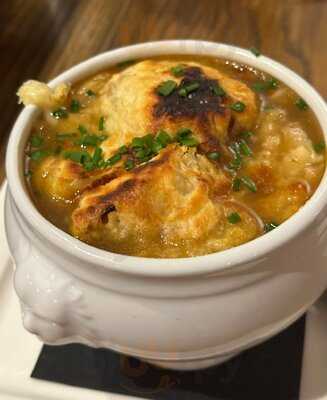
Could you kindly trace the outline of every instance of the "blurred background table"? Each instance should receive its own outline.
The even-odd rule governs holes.
[[[323,96],[327,98],[327,0],[132,0],[0,0],[0,49],[2,54],[0,64],[1,88],[0,107],[1,111],[0,146],[0,183],[4,176],[3,166],[6,143],[12,125],[19,110],[15,93],[19,85],[25,80],[30,78],[48,80],[69,67],[89,57],[106,50],[139,42],[163,39],[185,38],[209,40],[233,44],[247,48],[254,46],[258,48],[265,54],[289,66],[314,85]]]

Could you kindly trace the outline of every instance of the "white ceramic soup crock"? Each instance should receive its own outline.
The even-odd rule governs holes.
[[[8,186],[5,208],[5,220],[8,242],[16,266],[15,287],[21,302],[24,327],[47,343],[56,344],[75,342],[107,348],[142,359],[160,366],[182,370],[204,368],[221,362],[279,332],[301,316],[322,293],[327,285],[327,181],[326,174],[314,195],[301,210],[272,232],[241,246],[215,254],[184,259],[160,259],[125,256],[97,249],[79,241],[58,229],[41,216],[31,201],[26,188],[23,171],[24,149],[32,123],[38,113],[34,106],[24,108],[13,128],[9,141],[6,163]],[[265,71],[291,87],[306,101],[315,113],[325,133],[327,133],[327,108],[322,98],[308,83],[287,68],[264,56],[256,57],[249,51],[226,45],[200,41],[179,40],[146,43],[122,48],[101,54],[68,70],[50,83],[51,87],[61,82],[74,82],[124,60],[169,54],[198,54],[224,58],[247,64]]]

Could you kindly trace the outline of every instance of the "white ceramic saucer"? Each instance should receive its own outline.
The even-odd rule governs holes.
[[[42,344],[36,337],[24,330],[22,325],[18,299],[13,288],[13,266],[6,242],[4,228],[4,210],[5,184],[0,189],[0,357],[0,400],[26,399],[61,400],[103,400],[136,399],[131,397],[116,395],[85,389],[81,389],[64,385],[52,383],[29,378],[38,357]],[[307,313],[307,318],[303,367],[302,371],[301,394],[300,400],[327,400],[327,294]]]

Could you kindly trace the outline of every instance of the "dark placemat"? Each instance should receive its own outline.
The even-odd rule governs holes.
[[[188,372],[178,372],[160,369],[134,359],[103,349],[95,349],[82,345],[76,344],[61,346],[44,346],[32,374],[34,378],[86,388],[150,399],[189,400],[238,400],[242,399],[261,400],[297,400],[299,395],[305,322],[304,316],[286,330],[268,341],[245,352],[231,360],[219,366],[200,371]]]

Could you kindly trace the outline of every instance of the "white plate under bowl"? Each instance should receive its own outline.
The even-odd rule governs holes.
[[[4,203],[6,186],[4,183],[0,189],[0,358],[0,400],[11,400],[15,399],[24,400],[102,400],[137,399],[134,397],[124,396],[48,382],[30,378],[30,376],[42,347],[42,343],[33,335],[24,330],[21,320],[21,314],[18,299],[13,288],[13,265],[6,242],[4,226]],[[307,312],[304,354],[302,373],[300,400],[327,400],[327,294]],[[292,400],[290,399],[277,399],[281,400]]]

